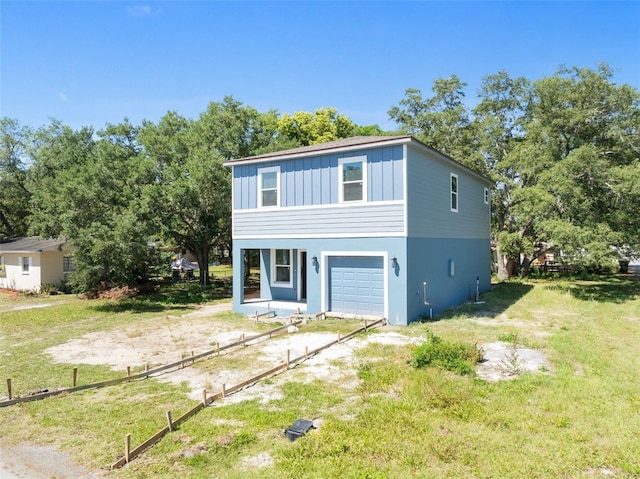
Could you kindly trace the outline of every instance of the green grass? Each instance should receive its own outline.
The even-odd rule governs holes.
[[[356,365],[358,382],[295,381],[295,369],[279,380],[281,396],[264,404],[256,400],[206,408],[130,465],[107,476],[118,478],[359,478],[452,477],[551,478],[640,477],[640,283],[614,277],[588,279],[502,283],[481,298],[485,304],[469,304],[451,310],[432,321],[388,329],[415,336],[426,336],[428,330],[447,340],[473,344],[510,339],[545,352],[549,365],[549,371],[522,375],[512,380],[493,383],[428,367],[416,369],[411,364],[415,346],[370,345],[358,352],[351,365]],[[135,445],[164,425],[164,411],[171,408],[175,417],[193,405],[182,388],[150,380],[0,409],[0,429],[11,442],[51,443],[76,456],[79,463],[95,468],[106,467],[121,453],[124,435],[132,432]],[[40,309],[13,311],[9,300],[0,298],[2,373],[5,377],[25,371],[33,386],[67,379],[69,367],[56,365],[40,352],[48,347],[93,331],[123,327],[159,315],[183,313],[197,302],[221,299],[215,291],[209,293],[187,286],[176,285],[148,297],[121,302],[81,301],[71,297],[55,297],[60,304]],[[282,431],[300,417],[323,420],[321,426],[293,444],[285,438]],[[328,320],[308,324],[311,331],[347,332],[355,328],[352,322]],[[266,453],[274,462],[260,469],[247,460]],[[93,367],[86,373],[98,378],[111,373],[105,367]]]

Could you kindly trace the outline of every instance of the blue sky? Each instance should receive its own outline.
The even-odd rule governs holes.
[[[88,125],[100,130],[106,123],[118,123],[126,117],[135,125],[145,119],[157,122],[169,109],[193,119],[206,110],[208,103],[230,95],[262,112],[272,108],[284,113],[333,106],[360,125],[378,124],[384,128],[396,128],[386,112],[403,98],[406,88],[419,88],[428,97],[434,80],[455,74],[468,84],[468,101],[472,107],[483,76],[505,69],[510,75],[536,79],[553,74],[561,64],[595,68],[598,62],[607,62],[616,70],[614,81],[640,87],[640,2],[589,1],[489,2],[478,1],[442,2],[320,2],[106,1],[5,1],[0,2],[1,54],[0,116],[7,116],[34,127],[46,125],[52,117],[75,128]]]

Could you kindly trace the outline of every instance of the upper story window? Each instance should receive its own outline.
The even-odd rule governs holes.
[[[271,167],[269,168],[263,168],[258,170],[258,207],[276,207],[280,205],[280,196],[279,192],[280,188],[280,171],[279,167]]]
[[[489,189],[485,187],[484,190],[484,203],[488,205],[489,203]]]
[[[275,249],[271,251],[272,275],[272,279],[271,283],[274,285],[283,286],[291,286],[292,282],[291,277],[292,279],[291,271],[292,263],[291,259],[292,257],[291,250],[287,249]]]
[[[339,159],[339,202],[360,201],[366,201],[367,195],[367,156],[358,156],[360,157],[345,158]]]
[[[30,271],[31,259],[30,257],[22,257],[21,260],[21,264],[22,274],[29,274]]]
[[[458,212],[458,175],[451,173],[450,176],[450,187],[451,209],[452,212]]]

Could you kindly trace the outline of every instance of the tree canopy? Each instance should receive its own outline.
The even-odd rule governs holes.
[[[158,242],[191,250],[201,265],[208,265],[211,248],[231,250],[231,199],[230,172],[222,163],[231,159],[360,135],[410,134],[492,180],[492,242],[496,272],[503,278],[518,274],[526,275],[532,262],[551,250],[561,254],[561,259],[581,268],[595,270],[640,251],[640,216],[636,207],[640,202],[640,95],[636,87],[615,84],[612,68],[604,64],[597,68],[561,67],[554,75],[534,80],[511,77],[505,70],[484,77],[472,109],[464,82],[455,75],[433,81],[432,95],[424,97],[420,89],[410,88],[388,116],[398,124],[398,131],[385,132],[377,125],[357,125],[334,107],[280,114],[275,110],[260,112],[230,96],[212,103],[194,120],[169,111],[156,123],[147,120],[137,127],[126,120],[98,131],[89,126],[75,130],[57,121],[35,129],[8,118],[0,118],[0,239],[30,234],[65,237],[74,245],[75,288],[86,291],[101,283],[134,284],[146,281],[157,259],[150,244]],[[200,283],[208,281],[205,268]]]

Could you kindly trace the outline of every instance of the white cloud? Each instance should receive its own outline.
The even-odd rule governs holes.
[[[163,12],[161,8],[154,8],[149,5],[139,5],[137,6],[127,7],[127,14],[134,16],[146,16],[157,15]]]
[[[63,92],[59,92],[58,95],[60,99],[64,102],[66,102],[68,99],[67,95]]]

